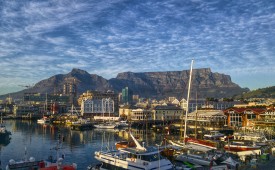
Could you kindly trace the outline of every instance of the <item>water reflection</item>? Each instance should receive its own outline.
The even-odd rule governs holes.
[[[97,163],[97,161],[94,157],[94,152],[100,150],[109,148],[110,149],[114,148],[117,141],[128,140],[129,138],[128,129],[124,130],[107,130],[95,129],[83,131],[75,131],[66,126],[59,126],[38,124],[34,121],[18,120],[7,120],[6,124],[7,130],[12,131],[11,139],[2,146],[1,147],[1,153],[2,169],[7,164],[10,159],[19,160],[23,158],[25,153],[25,146],[27,149],[27,157],[33,156],[36,160],[48,158],[49,155],[53,155],[54,151],[50,149],[56,146],[57,141],[62,142],[62,149],[60,154],[64,154],[65,158],[64,163],[70,163],[74,162],[78,164],[78,169],[86,169],[87,166],[92,163]],[[131,131],[135,137],[137,137],[140,142],[144,142],[148,145],[152,145],[159,144],[163,137],[161,134],[157,134],[150,130],[135,129],[131,129]]]

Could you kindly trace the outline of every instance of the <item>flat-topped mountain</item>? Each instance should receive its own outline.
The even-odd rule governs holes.
[[[78,94],[91,90],[103,91],[112,90],[118,93],[122,91],[126,86],[133,91],[133,94],[137,94],[141,97],[161,99],[167,97],[174,97],[181,98],[186,96],[189,77],[189,70],[177,71],[155,72],[142,72],[138,73],[128,72],[119,73],[116,78],[113,78],[109,80],[95,74],[90,74],[84,70],[74,69],[67,74],[58,74],[37,83],[31,88],[10,94],[13,97],[22,97],[25,92],[49,93],[62,93],[63,86],[67,83],[75,83],[77,86],[77,90]],[[192,96],[197,93],[199,98],[212,97],[218,98],[223,97],[231,97],[250,90],[246,88],[242,88],[238,85],[232,82],[229,75],[211,72],[210,68],[204,68],[200,69],[194,69],[192,79]]]

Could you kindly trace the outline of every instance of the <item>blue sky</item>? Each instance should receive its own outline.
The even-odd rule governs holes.
[[[191,60],[195,59],[194,68],[211,68],[212,72],[217,72],[230,75],[233,81],[243,87],[254,89],[275,85],[275,0],[139,0],[40,0],[0,0],[0,64],[1,68],[0,77],[0,95],[24,89],[18,85],[31,85],[57,74],[66,74],[74,68],[82,69],[92,74],[97,74],[107,79],[116,77],[117,73],[126,71],[139,72],[162,71],[177,71],[190,69]]]

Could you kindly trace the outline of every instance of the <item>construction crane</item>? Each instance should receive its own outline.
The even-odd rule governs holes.
[[[34,86],[30,85],[17,85],[23,87],[24,87],[28,89]]]

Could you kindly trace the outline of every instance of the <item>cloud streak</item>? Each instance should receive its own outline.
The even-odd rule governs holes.
[[[211,67],[212,71],[231,75],[232,79],[243,87],[248,87],[252,89],[273,85],[275,82],[269,81],[275,71],[275,42],[274,38],[275,32],[275,4],[272,0],[262,1],[253,0],[243,1],[224,1],[212,0],[208,1],[192,0],[183,1],[177,0],[154,0],[146,1],[104,0],[100,1],[68,0],[57,1],[53,0],[39,1],[2,1],[0,11],[0,52],[1,76],[14,88],[7,88],[6,84],[0,83],[0,93],[12,92],[8,89],[16,89],[16,80],[27,84],[34,83],[53,75],[67,73],[74,67],[86,70],[90,73],[100,75],[108,79],[116,76],[118,72],[129,71],[137,72],[181,70],[189,69],[191,59],[195,59],[195,68]],[[262,77],[266,73],[268,80],[254,86],[250,80],[244,81],[248,75],[253,74],[256,82],[258,75]]]

